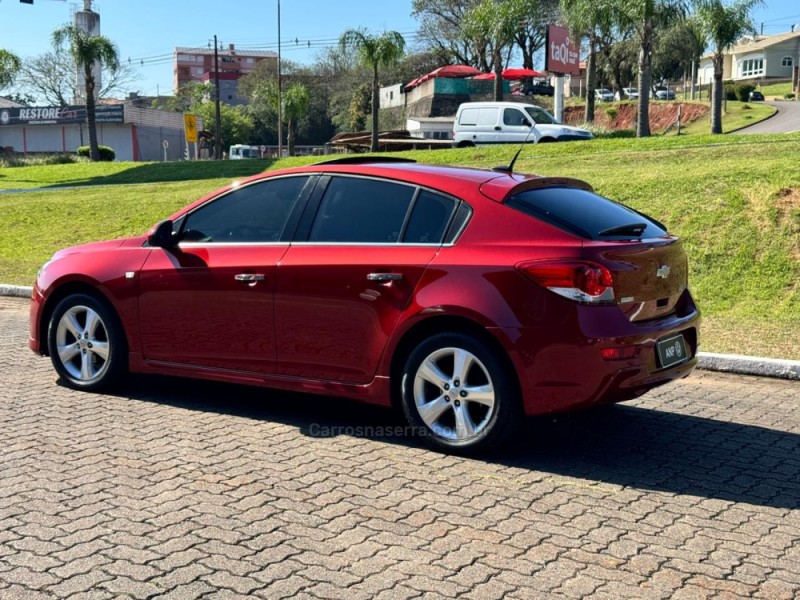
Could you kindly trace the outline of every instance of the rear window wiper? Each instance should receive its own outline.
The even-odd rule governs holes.
[[[602,237],[609,236],[633,235],[639,238],[647,227],[647,223],[630,223],[609,228],[599,232],[598,235]]]

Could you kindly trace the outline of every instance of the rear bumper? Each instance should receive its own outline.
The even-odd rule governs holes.
[[[576,306],[577,326],[566,326],[555,334],[536,328],[505,328],[494,331],[507,346],[519,377],[525,414],[532,415],[560,412],[633,399],[656,387],[689,375],[697,364],[699,312],[689,296],[685,312],[680,316],[675,315],[642,323],[632,323],[615,307],[604,309],[598,307]],[[679,333],[683,334],[689,354],[688,360],[667,368],[661,367],[657,358],[656,341]],[[608,360],[600,353],[604,348],[633,347],[636,353],[630,358]]]

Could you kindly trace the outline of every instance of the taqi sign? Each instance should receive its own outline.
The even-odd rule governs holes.
[[[546,57],[545,68],[548,73],[559,74],[579,75],[580,70],[579,63],[579,47],[573,43],[568,30],[559,26],[551,25],[547,28],[546,41]]]

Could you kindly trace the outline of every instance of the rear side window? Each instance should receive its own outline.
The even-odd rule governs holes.
[[[479,111],[477,108],[468,108],[463,110],[459,118],[459,124],[464,125],[471,125],[473,126],[477,124],[478,115]]]
[[[586,190],[564,187],[549,187],[520,192],[509,199],[507,205],[580,237],[593,240],[610,240],[659,237],[667,234],[666,228],[654,219],[618,203]]]
[[[413,244],[436,244],[441,243],[447,226],[450,222],[455,205],[455,201],[449,198],[423,190],[422,190],[415,201],[414,206],[403,236],[403,242]]]
[[[376,180],[344,177],[333,177],[326,190],[310,232],[309,241],[314,242],[371,243],[397,243],[412,199],[416,189],[411,186]]]

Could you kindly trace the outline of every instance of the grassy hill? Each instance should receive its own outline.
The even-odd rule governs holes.
[[[525,147],[514,169],[521,172],[578,177],[591,183],[602,194],[655,216],[683,238],[690,257],[690,284],[704,314],[702,349],[800,359],[800,214],[800,135],[740,136],[697,135],[588,141]],[[240,161],[189,163],[114,163],[11,168],[0,170],[0,189],[45,188],[40,191],[16,194],[0,194],[0,219],[4,232],[0,242],[0,283],[30,284],[39,265],[60,247],[87,241],[139,233],[188,202],[236,178],[264,170],[307,163],[314,160],[295,158],[276,161]],[[468,149],[408,152],[401,155],[426,162],[447,163],[485,168],[508,163],[516,147],[487,147]],[[56,182],[77,187],[65,189],[46,188]]]

